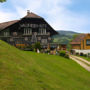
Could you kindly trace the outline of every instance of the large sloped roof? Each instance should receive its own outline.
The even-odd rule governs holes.
[[[0,30],[2,30],[13,24],[18,22],[20,20],[15,20],[11,21],[0,23]]]
[[[86,35],[87,34],[81,34],[77,36],[71,43],[72,44],[81,44],[81,41],[84,40],[84,39]]]
[[[43,18],[39,16],[34,13],[33,13],[28,10],[27,13],[27,15],[25,17],[21,18],[21,20],[15,20],[2,23],[0,23],[0,30],[3,30],[8,27],[18,22],[25,18],[29,18],[42,19],[46,22]],[[54,29],[54,34],[59,34],[55,31]],[[49,24],[48,25],[53,29]]]
[[[12,21],[11,21],[0,23],[0,30],[2,30],[13,24],[17,23],[17,22],[21,20],[14,20]],[[43,18],[33,13],[28,10],[27,13],[28,14],[24,17],[22,18]]]
[[[29,11],[27,11],[27,15],[23,18],[43,18],[39,16],[34,13],[33,13]]]

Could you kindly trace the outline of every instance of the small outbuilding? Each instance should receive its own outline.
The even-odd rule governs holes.
[[[90,33],[86,34],[81,34],[76,37],[71,43],[72,49],[85,50],[90,50]]]

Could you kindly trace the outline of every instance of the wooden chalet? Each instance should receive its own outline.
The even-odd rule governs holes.
[[[83,50],[90,50],[90,34],[81,34],[77,36],[71,43],[72,49]]]
[[[16,46],[25,45],[23,46],[28,45],[29,45],[33,44],[37,42],[41,42],[39,43],[41,44],[43,48],[48,46],[48,44],[52,42],[52,36],[56,34],[59,34],[44,20],[45,19],[33,13],[28,10],[27,13],[27,15],[19,20],[10,21],[2,23],[0,23],[0,39],[5,41],[12,45]]]

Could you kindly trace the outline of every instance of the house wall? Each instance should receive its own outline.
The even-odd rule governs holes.
[[[81,49],[80,45],[78,44],[74,44],[73,46],[72,44],[72,49]]]
[[[39,42],[43,45],[46,45],[52,41],[51,35],[52,36],[54,34],[54,30],[49,26],[47,22],[46,22],[42,19],[22,19],[22,20],[12,25],[5,29],[0,32],[0,39],[1,39],[11,44],[12,45],[16,45],[14,46],[19,45],[23,45],[21,44],[28,45],[33,44],[37,42]]]
[[[85,38],[83,38],[85,39],[81,41],[81,48],[82,50],[86,50],[90,49],[90,44],[87,45],[87,40],[90,40],[90,34],[87,34]]]
[[[86,34],[85,38],[83,38],[85,39],[81,41],[81,44],[74,44],[72,45],[72,49],[83,50],[90,50],[90,44],[87,44],[87,40],[89,41],[88,43],[90,43],[90,38],[90,34]]]
[[[81,53],[86,54],[88,55],[90,52],[90,50],[80,50],[74,49],[75,54],[76,53],[80,53],[79,54]]]

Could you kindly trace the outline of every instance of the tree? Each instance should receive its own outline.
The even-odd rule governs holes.
[[[0,2],[5,2],[7,0],[0,0]]]
[[[79,34],[74,34],[73,37],[74,40],[78,35]]]
[[[38,42],[36,43],[35,43],[34,47],[37,51],[37,49],[41,50],[41,46],[39,42]]]

